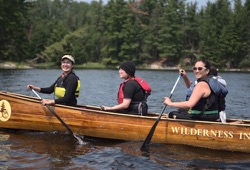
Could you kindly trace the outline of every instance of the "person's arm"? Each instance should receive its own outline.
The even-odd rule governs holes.
[[[56,82],[54,82],[51,86],[43,88],[40,88],[40,91],[41,93],[50,94],[54,92]]]
[[[42,99],[41,103],[44,105],[48,104],[49,105],[54,105],[55,104],[55,100],[51,99],[53,100],[49,99]],[[42,88],[34,86],[34,85],[29,84],[28,86],[27,84],[27,88],[32,89],[33,89],[38,92],[44,93],[46,93],[46,90],[45,91],[45,92],[42,91]],[[54,87],[54,84],[56,83],[53,84],[49,87],[43,89],[48,89],[47,90],[47,91],[51,91],[52,87]]]
[[[55,100],[51,99],[42,99],[41,103],[44,105],[54,105],[55,104]]]
[[[28,84],[27,87],[27,89],[33,89],[38,92],[42,91],[41,90],[41,88],[39,87],[37,87],[31,84]]]
[[[136,87],[132,84],[134,83],[128,82],[124,85],[123,89],[124,97],[124,98],[122,103],[114,106],[112,107],[102,106],[102,109],[105,110],[116,110],[127,109],[129,107],[133,97],[136,91]]]
[[[164,99],[164,104],[165,104],[171,107],[187,109],[194,107],[197,102],[203,97],[206,97],[210,95],[211,91],[209,85],[205,82],[199,82],[195,87],[191,96],[189,100],[188,101],[178,102],[172,102],[170,98],[166,97]]]
[[[127,109],[129,106],[131,102],[131,99],[123,99],[123,102],[121,104],[110,107],[106,106],[102,106],[102,109],[107,111],[110,110],[116,110]]]
[[[35,86],[31,84],[28,84],[27,87],[29,89],[33,89],[38,92],[43,93],[50,94],[54,92],[55,84],[57,82],[54,82],[51,86],[42,88],[40,87]]]
[[[184,69],[180,69],[179,72],[181,74],[187,88],[191,88],[190,87],[192,83],[192,81],[188,78],[185,70]]]
[[[51,86],[43,88],[40,88],[40,91],[41,93],[50,94],[54,92],[56,81],[51,85]],[[54,105],[55,104],[55,100],[53,99],[42,99],[41,103],[44,105]]]

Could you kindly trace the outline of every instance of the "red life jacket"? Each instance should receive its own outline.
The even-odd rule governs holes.
[[[146,98],[150,95],[152,90],[149,84],[143,79],[138,77],[133,77],[135,78],[130,78],[121,83],[119,88],[118,95],[118,103],[120,104],[122,103],[124,98],[123,87],[127,81],[132,80],[136,80],[140,86],[141,86],[145,93],[145,98]]]

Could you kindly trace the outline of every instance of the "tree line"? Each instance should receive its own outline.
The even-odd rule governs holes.
[[[139,65],[145,65],[152,62],[161,60],[168,66],[173,66],[179,64],[183,66],[188,65],[198,59],[206,59],[219,68],[250,68],[250,0],[235,0],[232,5],[230,0],[218,0],[214,3],[208,2],[206,6],[199,9],[197,3],[188,3],[184,0],[110,0],[105,5],[102,0],[89,3],[67,0],[0,0],[0,56],[2,61],[12,61],[19,62],[28,61],[32,63],[52,63],[56,65],[60,62],[60,58],[65,54],[70,54],[75,57],[76,63],[81,64],[89,62],[98,62],[110,67],[119,65],[121,61],[131,60],[135,62]]]

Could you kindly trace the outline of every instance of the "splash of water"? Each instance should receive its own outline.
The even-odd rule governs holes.
[[[87,145],[87,142],[85,142],[81,139],[79,135],[74,133],[73,136],[77,139],[79,144],[82,145]]]

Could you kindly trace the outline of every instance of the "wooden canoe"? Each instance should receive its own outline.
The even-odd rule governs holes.
[[[156,128],[153,136],[151,142],[167,144],[176,144],[189,145],[197,147],[201,147],[219,150],[236,151],[250,153],[250,120],[243,120],[239,123],[234,119],[228,119],[227,123],[203,121],[197,121],[170,119],[163,115]],[[85,136],[111,139],[124,140],[144,141],[159,115],[156,113],[150,113],[149,116],[140,116],[136,115],[115,113],[103,111],[98,107],[92,106],[85,106],[73,107],[61,105],[51,106],[57,114],[70,128],[74,133]],[[48,109],[40,103],[40,99],[24,95],[0,91],[0,128],[29,130],[42,131],[65,131],[67,130],[61,123]]]

